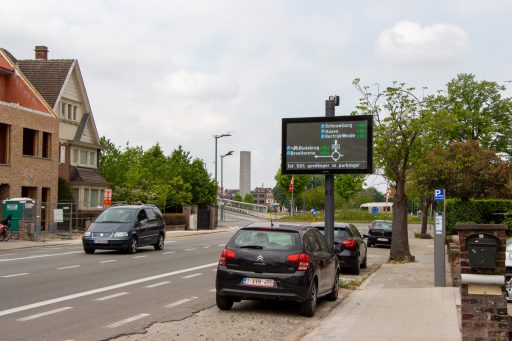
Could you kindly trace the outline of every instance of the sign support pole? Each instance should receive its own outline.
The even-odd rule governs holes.
[[[330,174],[325,175],[325,225],[324,229],[325,236],[328,244],[331,249],[334,247],[334,175]],[[339,97],[335,96],[330,96],[328,100],[326,100],[325,105],[325,117],[335,117],[335,106],[339,104]]]
[[[434,201],[438,202],[442,201],[443,205],[443,210],[438,209],[436,204],[435,222],[434,241],[434,281],[436,287],[445,287],[446,285],[445,253],[445,237],[446,233],[445,224],[446,206],[445,193],[444,189],[436,189],[434,193]]]

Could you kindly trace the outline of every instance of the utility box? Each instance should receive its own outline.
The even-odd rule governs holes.
[[[469,263],[470,267],[475,268],[496,268],[497,257],[499,246],[499,240],[492,236],[484,234],[476,234],[468,237],[467,240],[467,248],[469,256]]]
[[[35,200],[28,198],[15,198],[13,199],[9,199],[3,200],[2,205],[2,220],[6,218],[10,213],[12,218],[10,222],[10,225],[13,232],[18,232],[20,229],[20,225],[24,222],[33,222],[36,215],[35,213],[36,207]]]

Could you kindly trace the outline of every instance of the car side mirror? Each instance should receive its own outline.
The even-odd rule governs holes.
[[[369,238],[369,235],[365,234],[363,234],[363,238]]]
[[[148,221],[148,219],[143,219],[138,223],[141,224],[146,224]]]

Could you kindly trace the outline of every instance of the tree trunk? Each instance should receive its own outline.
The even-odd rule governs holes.
[[[421,238],[425,238],[427,233],[428,213],[429,208],[432,203],[432,198],[429,196],[423,200],[423,204],[421,218]]]
[[[395,199],[393,205],[393,216],[392,239],[392,243],[390,253],[390,260],[410,261],[414,261],[414,256],[411,255],[409,247],[408,237],[407,214],[407,197],[405,193],[405,180],[403,177],[397,180],[396,185],[396,190]]]

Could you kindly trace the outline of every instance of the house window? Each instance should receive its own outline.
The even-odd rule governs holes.
[[[61,104],[61,117],[65,118],[66,116],[66,104],[62,103]]]
[[[51,148],[51,133],[45,132],[43,132],[43,136],[42,155],[43,158],[50,158],[51,156],[51,152],[50,154]]]
[[[91,151],[89,150],[72,148],[72,157],[71,164],[75,166],[82,166],[92,168],[97,168],[96,160],[97,161],[96,151]]]
[[[78,121],[78,106],[70,103],[66,103],[67,102],[61,102],[61,111],[60,116],[65,119],[76,122]]]
[[[60,154],[59,159],[61,164],[64,164],[66,161],[66,147],[63,145],[61,145],[60,148]]]
[[[77,121],[77,106],[73,106],[73,121]]]
[[[85,165],[89,162],[87,162],[88,156],[88,152],[84,150],[80,150],[80,164]]]
[[[98,193],[98,189],[91,189],[90,192],[90,207],[96,207],[100,206],[98,204],[99,200]]]
[[[82,207],[86,208],[89,207],[89,190],[88,188],[84,188],[83,190],[82,203]]]
[[[10,129],[9,125],[3,124],[0,123],[0,164],[8,164],[9,160],[9,140],[10,142],[9,135]]]
[[[34,156],[36,156],[37,144],[37,131],[32,129],[27,128],[23,128],[23,155]]]

